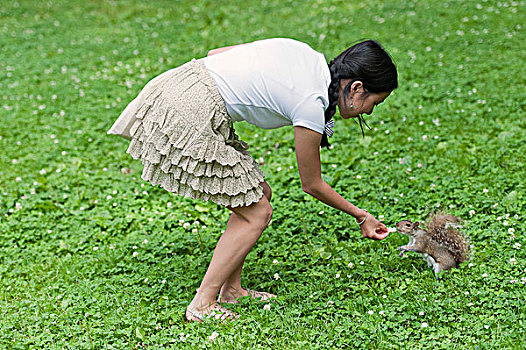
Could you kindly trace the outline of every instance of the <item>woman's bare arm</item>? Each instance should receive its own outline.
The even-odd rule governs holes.
[[[382,239],[388,236],[387,228],[370,214],[354,205],[346,200],[321,178],[321,165],[319,147],[321,138],[321,134],[309,129],[302,127],[294,127],[296,152],[299,171],[303,190],[324,203],[328,205],[351,215],[361,222],[367,214],[368,217],[366,221],[361,227],[363,236],[373,239]]]

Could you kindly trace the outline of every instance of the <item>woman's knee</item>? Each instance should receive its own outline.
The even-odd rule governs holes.
[[[254,215],[249,218],[249,221],[258,231],[263,232],[269,224],[273,214],[273,210],[268,200],[264,200],[254,213]]]
[[[258,231],[262,232],[269,224],[273,214],[273,209],[266,197],[262,197],[260,201],[248,207],[237,209],[233,209],[235,213],[242,218]]]
[[[263,222],[264,224],[265,229],[269,224],[272,218],[273,214],[273,209],[269,202],[267,207],[266,207],[264,215],[265,215],[265,218]]]
[[[261,187],[262,185],[264,195],[270,203],[272,192],[270,187],[266,181],[264,181],[261,183]]]

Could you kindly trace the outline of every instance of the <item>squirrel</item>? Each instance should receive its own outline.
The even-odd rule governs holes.
[[[413,223],[408,220],[401,221],[396,224],[396,228],[398,232],[409,237],[409,242],[407,245],[398,247],[401,251],[400,256],[409,251],[413,251],[422,253],[424,258],[433,269],[436,277],[440,271],[447,270],[459,266],[459,264],[469,259],[469,255],[471,250],[467,239],[458,229],[462,220],[454,216],[440,213],[430,215],[426,226],[427,230],[423,230],[418,222]]]

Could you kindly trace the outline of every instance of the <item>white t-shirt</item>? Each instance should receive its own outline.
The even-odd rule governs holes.
[[[323,55],[311,48],[306,44],[292,39],[277,38],[258,41],[236,47],[218,54],[203,58],[206,67],[217,84],[220,93],[225,101],[228,113],[234,121],[246,121],[262,128],[269,129],[290,125],[306,127],[319,133],[323,133],[325,125],[324,111],[328,106],[328,87],[331,81],[329,68]]]

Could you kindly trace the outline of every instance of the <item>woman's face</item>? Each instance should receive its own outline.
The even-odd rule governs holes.
[[[341,115],[343,119],[354,118],[361,114],[365,114],[370,115],[372,112],[375,106],[383,102],[390,94],[390,92],[376,93],[369,93],[364,91],[363,84],[361,81],[356,81],[352,83],[345,100],[344,97],[344,88],[350,81],[350,79],[342,79],[340,82],[340,86],[338,106]],[[351,103],[353,107],[351,109]]]

